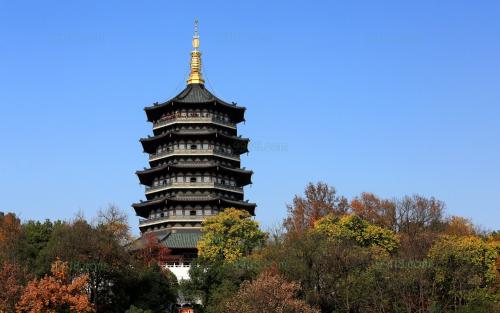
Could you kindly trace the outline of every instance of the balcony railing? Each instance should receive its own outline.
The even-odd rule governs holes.
[[[157,121],[153,126],[153,129],[156,129],[165,126],[180,122],[185,123],[208,123],[212,122],[218,124],[220,124],[234,128],[236,127],[235,123],[230,122],[223,119],[217,116],[208,116],[204,117],[198,116],[192,117],[174,117]]]
[[[149,160],[154,161],[170,155],[217,155],[230,158],[234,160],[240,160],[240,156],[231,153],[225,152],[219,149],[215,148],[210,148],[208,149],[176,149],[166,150],[156,153],[150,154]]]
[[[243,187],[234,186],[213,182],[170,182],[165,184],[154,186],[146,187],[146,194],[154,193],[155,192],[165,190],[171,188],[218,188],[233,191],[239,192],[243,192]]]

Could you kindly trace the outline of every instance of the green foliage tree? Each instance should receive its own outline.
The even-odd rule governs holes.
[[[171,272],[166,269],[162,269],[157,265],[155,264],[151,266],[139,266],[130,276],[126,285],[122,285],[121,288],[130,297],[129,302],[138,308],[154,313],[163,313],[175,303],[177,299],[177,282],[176,278]]]
[[[26,264],[32,271],[35,275],[40,277],[48,271],[48,265],[40,267],[37,261],[42,250],[47,246],[52,234],[56,228],[61,227],[63,223],[60,221],[51,222],[50,220],[45,220],[43,223],[39,221],[33,221],[29,220],[21,225],[21,238],[19,248],[19,259],[24,261]]]
[[[371,248],[360,246],[355,240],[344,238],[333,241],[326,233],[311,230],[298,236],[288,237],[280,246],[276,245],[260,251],[260,257],[265,266],[271,266],[275,264],[286,280],[298,282],[302,288],[302,294],[307,303],[314,307],[319,307],[322,312],[363,312],[362,309],[373,305],[365,292],[372,289],[372,280],[369,276],[369,269],[378,258]]]
[[[195,300],[200,299],[204,305],[204,313],[216,313],[224,311],[224,305],[225,301],[233,296],[238,290],[242,282],[254,279],[260,271],[260,263],[254,259],[244,257],[233,262],[209,261],[211,260],[197,259],[192,265],[190,271],[190,280],[180,282],[180,294],[188,301],[194,302]]]
[[[131,305],[129,309],[124,313],[153,313],[153,311],[149,310],[144,310],[137,307],[133,305]]]
[[[65,223],[55,229],[52,233],[49,241],[38,257],[39,268],[45,269],[54,260],[58,258],[69,263],[70,269],[70,274],[74,276],[82,274],[87,274],[89,278],[90,298],[97,312],[123,312],[128,309],[130,305],[136,303],[140,308],[149,309],[144,303],[146,298],[150,298],[155,307],[154,311],[163,309],[165,305],[174,303],[176,294],[175,285],[164,273],[146,265],[129,253],[121,243],[120,238],[106,226],[102,224],[92,225],[81,219],[78,219],[70,223]]]
[[[201,258],[215,262],[220,261],[232,262],[242,257],[251,253],[253,249],[263,244],[267,238],[267,234],[261,231],[257,222],[253,220],[251,216],[247,211],[228,208],[217,215],[206,219],[203,223],[203,236],[198,245],[198,253]]]

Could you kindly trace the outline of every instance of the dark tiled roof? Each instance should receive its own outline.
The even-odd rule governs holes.
[[[247,108],[239,106],[234,103],[228,103],[213,95],[204,85],[198,84],[190,84],[177,95],[169,100],[162,103],[156,103],[152,106],[146,107],[145,110],[149,121],[153,121],[154,119],[159,117],[160,112],[162,109],[175,104],[186,104],[190,105],[194,104],[215,105],[220,106],[232,112],[236,122],[240,122],[244,120],[244,113]]]
[[[219,172],[225,172],[241,174],[242,175],[237,177],[239,182],[246,183],[250,184],[253,171],[244,169],[224,166],[215,164],[210,164],[193,167],[194,166],[184,166],[181,164],[172,164],[149,168],[140,171],[136,171],[136,174],[139,178],[141,184],[147,185],[151,184],[155,176],[159,173],[161,173],[175,169],[177,172],[182,171],[187,171],[191,172],[200,169],[213,169]]]
[[[206,130],[208,131],[202,131],[195,133],[178,131],[170,132],[166,132],[155,136],[151,136],[143,138],[139,140],[143,147],[145,153],[151,153],[155,152],[156,146],[157,143],[162,141],[165,138],[173,139],[174,138],[218,138],[227,142],[233,143],[237,142],[243,144],[234,144],[232,148],[239,148],[238,152],[245,153],[249,151],[247,146],[250,140],[239,136],[233,136],[224,134],[220,132],[216,131]]]
[[[196,248],[198,242],[201,238],[201,232],[180,232],[178,233],[171,233],[166,236],[162,241],[168,248]]]
[[[203,85],[197,84],[190,84],[179,94],[173,98],[174,101],[188,103],[202,103],[215,101],[217,98],[206,89]]]

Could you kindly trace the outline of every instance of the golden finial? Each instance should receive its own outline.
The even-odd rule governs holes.
[[[192,42],[193,50],[191,53],[190,72],[189,79],[187,80],[187,84],[204,84],[204,81],[202,77],[201,70],[201,52],[198,50],[199,46],[198,24],[198,20],[195,20],[194,27],[194,34]]]

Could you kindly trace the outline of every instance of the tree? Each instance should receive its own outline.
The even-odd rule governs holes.
[[[52,264],[51,270],[52,276],[46,276],[40,280],[36,279],[30,281],[26,287],[16,308],[18,313],[53,313],[70,312],[81,313],[94,312],[87,293],[88,287],[88,275],[83,275],[73,278],[69,276],[68,264],[58,260]]]
[[[322,312],[364,312],[374,304],[368,296],[367,291],[373,289],[372,280],[368,277],[369,269],[378,258],[370,247],[362,247],[351,239],[332,240],[323,232],[309,230],[299,235],[295,234],[287,238],[281,246],[268,247],[259,252],[266,266],[276,265],[279,271],[287,281],[294,281],[300,284],[304,300],[311,306],[320,308]]]
[[[251,219],[251,215],[246,211],[229,208],[217,215],[206,219],[203,223],[203,235],[198,244],[198,253],[201,258],[213,261],[223,261],[232,262],[243,256],[250,254],[253,249],[263,244],[267,238],[267,234],[261,231],[257,222]]]
[[[394,253],[399,246],[399,240],[395,233],[390,230],[377,226],[368,222],[353,214],[354,215],[346,215],[340,218],[330,215],[318,220],[314,229],[327,235],[329,239],[335,241],[350,240],[363,247],[378,247],[389,253]]]
[[[20,221],[15,214],[11,213],[4,214],[0,215],[0,261],[5,260],[10,261],[14,261],[17,256],[16,253],[18,250],[19,242],[21,231],[21,225]]]
[[[295,196],[291,205],[287,205],[288,215],[284,222],[285,227],[289,233],[294,232],[300,233],[313,226],[317,220],[329,214],[340,215],[347,214],[349,207],[347,199],[337,196],[335,188],[331,187],[325,183],[319,182],[315,184],[309,183],[306,188],[304,193],[304,197],[297,195]]]
[[[98,312],[111,312],[123,302],[128,302],[127,298],[120,299],[116,296],[122,293],[115,291],[121,287],[118,283],[123,276],[129,276],[132,271],[132,258],[129,254],[108,229],[98,226],[94,227],[81,218],[69,223],[65,223],[54,230],[49,241],[38,257],[39,268],[44,269],[58,258],[70,264],[71,274],[75,276],[86,274],[89,280],[90,300]],[[128,309],[127,305],[122,311]]]
[[[127,313],[154,313],[150,310],[145,310],[135,307],[137,306],[132,305],[127,311],[124,312]]]
[[[123,245],[129,244],[132,238],[130,232],[130,228],[128,224],[128,217],[126,213],[114,205],[109,205],[106,210],[99,210],[97,214],[97,225],[103,227],[107,230]]]
[[[137,253],[139,259],[143,261],[148,267],[154,264],[160,265],[165,265],[171,254],[171,250],[167,247],[159,242],[158,237],[150,233],[146,233],[148,234],[143,235],[144,245]]]
[[[473,236],[462,237],[450,236],[444,236],[437,241],[432,247],[429,252],[429,259],[433,265],[433,277],[436,287],[435,292],[436,299],[440,305],[442,310],[455,310],[462,305],[475,301],[480,301],[491,297],[491,292],[495,282],[497,273],[496,262],[498,253],[496,249],[480,238]]]
[[[121,292],[124,296],[128,296],[128,301],[120,304],[123,309],[117,312],[123,312],[131,305],[143,310],[147,310],[153,313],[164,313],[171,306],[176,303],[177,297],[177,281],[175,277],[169,270],[160,268],[158,265],[154,264],[150,266],[136,266],[133,271],[128,277],[123,277],[118,281],[120,288],[115,289],[114,292]]]
[[[27,267],[36,275],[40,277],[47,273],[47,267],[38,267],[38,258],[41,252],[47,245],[54,230],[64,224],[60,221],[51,222],[50,220],[45,220],[43,223],[39,221],[33,221],[29,220],[21,225],[21,234],[19,248],[19,260],[26,264]]]
[[[374,224],[385,227],[390,229],[394,229],[396,217],[396,206],[394,202],[390,200],[381,199],[371,193],[362,193],[361,196],[355,198],[351,201],[350,206],[353,213],[357,215],[363,219],[368,221]]]
[[[471,236],[477,234],[471,221],[465,218],[457,216],[453,216],[447,220],[444,231],[445,235],[456,236]]]
[[[25,270],[15,263],[9,263],[5,261],[2,265],[0,269],[0,312],[15,312],[15,304],[17,303],[21,296],[27,276],[28,276]]]
[[[427,198],[417,195],[412,196],[406,196],[399,200],[395,201],[396,205],[396,223],[395,227],[401,239],[401,254],[406,258],[410,258],[420,260],[424,259],[433,243],[439,236],[443,230],[445,223],[443,216],[444,214],[445,203],[434,198]]]
[[[260,263],[252,257],[244,257],[231,262],[212,261],[198,258],[192,264],[189,272],[190,280],[183,280],[180,284],[180,293],[185,300],[193,303],[198,299],[203,303],[204,313],[215,313],[224,312],[224,308],[226,300],[232,297],[238,290],[242,282],[254,279],[260,271]]]
[[[302,300],[297,298],[300,288],[299,284],[287,281],[275,271],[265,271],[258,276],[254,281],[247,281],[242,284],[238,292],[226,303],[224,312],[229,313],[243,313],[266,312],[289,313],[319,313],[319,310],[313,308]]]

